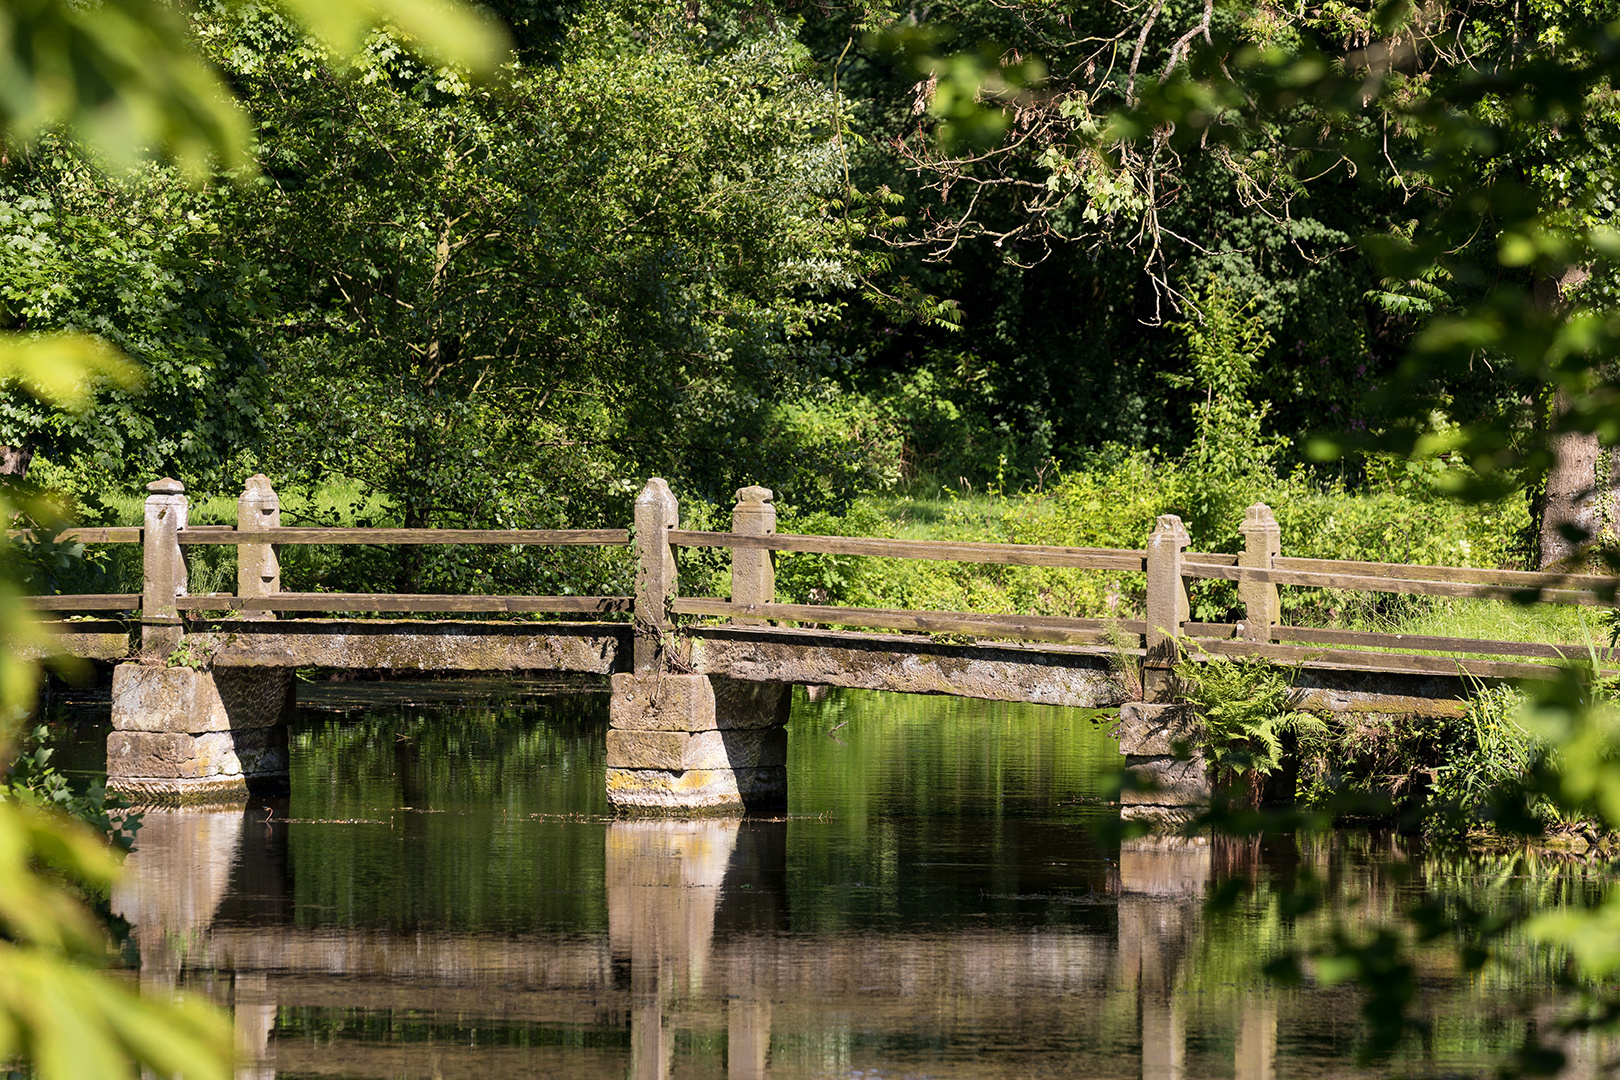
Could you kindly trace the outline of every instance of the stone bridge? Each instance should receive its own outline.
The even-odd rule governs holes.
[[[650,480],[634,508],[635,595],[623,597],[307,593],[283,591],[276,548],[290,544],[632,545],[630,530],[521,530],[290,528],[281,526],[279,500],[266,477],[253,477],[239,501],[236,526],[189,526],[184,487],[171,479],[153,483],[140,527],[68,530],[62,537],[86,543],[140,543],[144,554],[142,594],[33,597],[41,611],[117,613],[114,618],[54,621],[51,652],[113,662],[113,731],[108,740],[109,786],[147,804],[241,799],[253,787],[285,783],[296,668],[401,672],[573,672],[611,681],[608,795],[623,810],[670,814],[778,806],[786,799],[786,689],[801,683],[1087,707],[1124,705],[1120,745],[1132,764],[1158,777],[1160,791],[1127,793],[1125,814],[1157,815],[1208,794],[1202,763],[1176,761],[1172,743],[1189,728],[1175,706],[1174,665],[1215,656],[1257,656],[1290,665],[1305,708],[1395,714],[1454,712],[1470,681],[1534,677],[1563,657],[1557,646],[1294,627],[1282,624],[1279,585],[1576,604],[1612,603],[1616,580],[1592,576],[1284,558],[1271,510],[1250,507],[1242,554],[1193,553],[1179,518],[1163,516],[1141,551],[778,534],[769,489],[739,490],[730,533],[681,531],[676,500],[663,480]],[[941,560],[1092,571],[1143,584],[1143,617],[1114,619],[879,609],[776,603],[773,552]],[[677,587],[678,548],[728,548],[732,554],[730,598],[684,597]],[[238,570],[235,594],[188,594],[186,546],[235,546]],[[1200,577],[1236,581],[1246,618],[1235,625],[1190,620],[1187,583]]]

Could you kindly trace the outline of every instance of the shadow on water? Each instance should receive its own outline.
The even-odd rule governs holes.
[[[1137,841],[1109,849],[1090,839],[1108,741],[1083,716],[944,701],[931,715],[914,700],[852,694],[831,714],[801,707],[791,730],[793,812],[779,819],[612,820],[602,804],[601,701],[577,695],[543,705],[464,709],[392,705],[354,715],[308,712],[296,734],[292,798],[233,811],[151,812],[113,904],[132,923],[143,988],[199,990],[234,1008],[244,1078],[298,1077],[809,1078],[1086,1076],[1104,1078],[1371,1076],[1352,1063],[1358,997],[1342,987],[1269,987],[1259,972],[1270,949],[1306,943],[1327,924],[1279,922],[1274,902],[1302,867],[1344,883],[1358,903],[1340,914],[1351,927],[1408,902],[1416,888],[1479,886],[1466,865],[1415,861],[1390,838],[1360,835],[1273,846]],[[1408,1074],[1474,1074],[1521,1039],[1523,998],[1550,1001],[1551,971],[1463,979],[1437,955],[1424,963],[1418,1007],[1432,1031],[1393,1066]],[[1206,913],[1206,887],[1225,877],[1249,882],[1232,911]]]

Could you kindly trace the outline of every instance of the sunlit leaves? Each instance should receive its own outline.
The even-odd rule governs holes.
[[[98,972],[66,961],[54,953],[0,943],[0,1061],[20,1055],[32,1062],[44,1080],[95,1077],[104,1080],[132,1080],[142,1074],[134,1062],[147,1062],[153,1074],[199,1080],[227,1080],[232,1074],[232,1040],[229,1025],[221,1015],[202,1005],[146,999],[130,988],[105,980]]]

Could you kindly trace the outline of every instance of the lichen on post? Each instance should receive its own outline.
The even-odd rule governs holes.
[[[666,638],[671,629],[667,605],[677,591],[677,567],[667,534],[678,525],[679,508],[676,499],[663,479],[652,477],[636,500],[634,514],[637,566],[634,600],[634,667],[637,674],[653,674],[662,668]]]
[[[772,553],[767,549],[733,548],[731,603],[742,605],[770,604],[775,602],[775,583]],[[758,486],[750,486],[737,490],[731,530],[739,535],[766,536],[775,535],[777,516],[771,489]],[[738,614],[732,621],[744,625],[762,624],[765,620]]]
[[[163,661],[178,648],[182,635],[181,621],[175,600],[187,593],[186,567],[178,540],[178,533],[186,527],[189,505],[181,482],[166,477],[148,485],[149,495],[145,501],[143,527],[143,574],[141,655],[144,660]]]
[[[273,545],[241,543],[237,547],[238,571],[237,594],[243,600],[267,598],[281,592],[279,561]],[[242,532],[263,532],[280,527],[280,506],[279,497],[266,476],[256,474],[247,480],[244,491],[238,502],[237,531]],[[239,617],[250,620],[267,620],[276,618],[274,612],[259,610],[244,610]]]

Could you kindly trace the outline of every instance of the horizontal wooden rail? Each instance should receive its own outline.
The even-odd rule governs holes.
[[[1620,649],[1573,644],[1558,645],[1498,640],[1446,637],[1440,636],[1282,626],[1272,627],[1272,639],[1277,642],[1334,645],[1380,650],[1408,650],[1423,652],[1538,658],[1557,661],[1588,660],[1595,656],[1599,663],[1620,663]],[[1242,629],[1238,624],[1190,623],[1183,624],[1183,633],[1198,647],[1207,639],[1223,640],[1236,638]]]
[[[1452,581],[1227,566],[1188,560],[1182,564],[1183,573],[1188,577],[1262,582],[1275,584],[1363,591],[1526,602],[1540,601],[1582,606],[1601,606],[1611,603],[1615,582],[1608,579],[1608,597],[1591,592],[1530,586],[1502,585]],[[1373,568],[1378,564],[1362,564]]]
[[[1524,589],[1554,589],[1601,592],[1606,590],[1612,593],[1620,583],[1620,579],[1608,576],[1507,570],[1484,568],[1396,564],[1285,557],[1277,556],[1272,561],[1272,568],[1277,570],[1382,577],[1415,580],[1514,586]]]
[[[137,544],[141,542],[143,529],[138,527],[87,527],[66,529],[54,535],[58,542],[98,543],[130,543]],[[41,535],[35,530],[9,530],[6,535],[8,539],[33,541]]]
[[[309,544],[355,545],[360,544],[437,545],[534,545],[623,546],[629,543],[629,530],[615,529],[578,530],[514,530],[347,528],[278,528],[259,531],[239,531],[228,528],[200,531],[195,528],[180,530],[177,538],[180,545]]]
[[[286,592],[260,598],[242,599],[230,594],[178,597],[175,606],[182,610],[435,612],[500,613],[601,613],[630,611],[632,603],[631,597],[599,597],[500,595],[479,596],[438,594],[303,593]]]
[[[865,556],[990,564],[1144,571],[1145,552],[1117,549],[1063,547],[1019,544],[930,541],[781,534],[762,536],[729,533],[672,530],[667,534],[670,544],[687,547],[712,547]]]
[[[1127,648],[1140,647],[1139,637],[1146,629],[1143,620],[1113,620],[862,608],[791,604],[735,604],[722,599],[675,598],[671,609],[678,614],[784,620],[929,633],[953,633],[1060,644],[1107,645],[1126,637]]]
[[[83,594],[73,595],[32,596],[25,599],[28,605],[39,610],[86,610],[94,611],[139,610],[142,600],[141,594]]]
[[[1429,652],[1474,653],[1489,656],[1520,656],[1562,661],[1597,659],[1600,663],[1620,661],[1620,649],[1601,648],[1570,644],[1562,645],[1418,635],[1289,627],[1276,627],[1273,634],[1277,641],[1358,646],[1386,649],[1406,649]]]
[[[1195,641],[1194,660],[1199,652],[1220,656],[1255,656],[1284,663],[1298,663],[1401,674],[1470,675],[1480,678],[1546,678],[1554,671],[1549,665],[1378,652],[1313,648],[1307,646],[1204,639]]]

